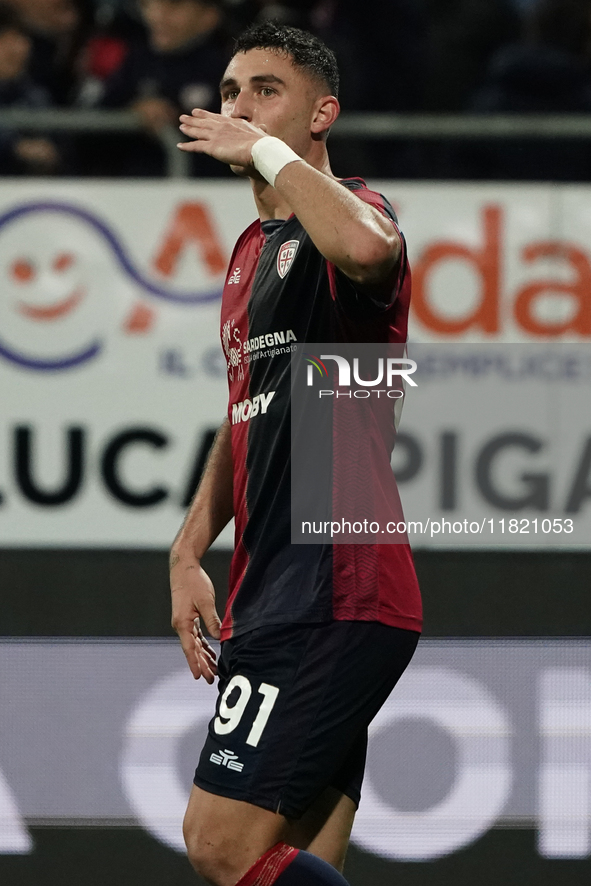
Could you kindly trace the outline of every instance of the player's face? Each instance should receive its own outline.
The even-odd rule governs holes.
[[[244,53],[237,53],[230,62],[221,83],[221,114],[229,116],[243,118],[256,125],[264,127],[269,135],[279,137],[301,156],[305,157],[312,142],[311,124],[322,92],[319,86],[303,71],[292,64],[290,58],[265,49],[254,49]]]

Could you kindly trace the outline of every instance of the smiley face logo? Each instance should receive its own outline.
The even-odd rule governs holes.
[[[23,368],[51,371],[70,368],[90,360],[101,351],[107,330],[104,322],[97,322],[98,302],[108,313],[109,301],[93,282],[93,270],[97,272],[97,262],[106,265],[93,249],[92,237],[78,230],[74,219],[56,215],[48,225],[48,218],[32,213],[23,216],[4,229],[0,238],[0,356]],[[102,278],[108,282],[109,274],[102,273]]]
[[[60,252],[55,257],[47,269],[39,268],[36,262],[30,258],[23,256],[15,259],[10,266],[9,272],[16,285],[21,288],[23,296],[16,303],[16,309],[24,316],[36,322],[51,322],[67,316],[80,304],[86,293],[86,287],[80,284],[76,270],[76,256],[71,252]],[[35,300],[31,300],[31,294],[35,298],[35,291],[38,287],[39,291]]]
[[[225,258],[206,208],[198,203],[181,203],[152,258],[153,266],[146,273],[129,252],[119,232],[90,210],[71,204],[49,201],[21,204],[0,215],[0,357],[20,367],[43,371],[70,369],[96,357],[116,330],[129,334],[146,333],[155,321],[154,300],[184,308],[218,300],[222,295],[218,279],[224,272]],[[207,284],[196,291],[175,288],[173,281],[184,253],[188,247],[197,249],[207,270]]]

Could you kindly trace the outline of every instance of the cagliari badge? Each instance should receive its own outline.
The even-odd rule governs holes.
[[[288,272],[293,262],[299,246],[299,240],[289,240],[282,244],[278,251],[277,264],[277,269],[279,276],[283,279]]]

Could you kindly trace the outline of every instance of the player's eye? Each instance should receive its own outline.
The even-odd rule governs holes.
[[[270,96],[275,94],[277,92],[272,88],[267,86],[263,86],[261,90],[261,93],[266,97]]]
[[[230,100],[234,100],[237,98],[238,94],[238,90],[230,90],[223,95],[223,100],[226,101]]]

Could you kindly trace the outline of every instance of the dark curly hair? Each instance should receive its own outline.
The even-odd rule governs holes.
[[[311,76],[328,87],[330,93],[338,98],[339,74],[335,53],[319,39],[307,31],[292,27],[278,25],[272,22],[267,22],[249,27],[235,41],[232,56],[253,49],[269,49],[291,57],[294,65],[305,71]]]

